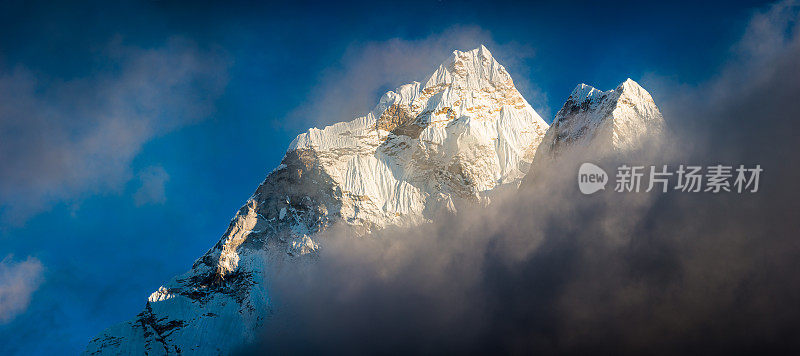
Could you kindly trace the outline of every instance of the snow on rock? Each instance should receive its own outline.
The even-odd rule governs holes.
[[[287,247],[287,252],[289,255],[296,256],[302,255],[314,252],[319,249],[319,244],[315,242],[307,235],[302,235],[304,236],[294,238],[289,243]]]
[[[227,353],[244,343],[250,342],[264,323],[270,301],[265,285],[267,265],[300,263],[315,253],[324,253],[319,234],[334,224],[343,224],[362,234],[389,226],[408,226],[429,220],[442,212],[454,213],[461,203],[483,203],[499,186],[517,186],[527,171],[548,126],[517,91],[509,74],[484,46],[470,51],[455,51],[423,84],[416,82],[402,86],[383,95],[374,109],[365,116],[319,129],[313,128],[298,136],[291,144],[280,165],[270,173],[233,219],[220,241],[195,262],[191,270],[170,280],[149,297],[144,311],[133,319],[108,328],[90,342],[86,354],[212,354]]]
[[[161,286],[156,292],[152,293],[148,299],[149,302],[157,302],[166,300],[171,298],[174,297],[174,294],[170,293],[168,289],[162,286]]]

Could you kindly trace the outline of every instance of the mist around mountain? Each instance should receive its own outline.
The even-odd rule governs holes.
[[[796,36],[787,46],[762,58],[731,64],[718,78],[690,93],[665,113],[651,110],[645,99],[620,122],[617,110],[626,92],[640,93],[635,98],[645,98],[638,83],[626,81],[607,93],[579,85],[540,140],[533,155],[517,154],[528,170],[525,189],[507,189],[523,180],[521,174],[506,182],[501,168],[494,184],[457,181],[476,160],[459,160],[460,174],[448,175],[447,164],[431,170],[442,176],[427,177],[423,198],[408,194],[410,204],[370,204],[387,192],[403,192],[403,182],[418,188],[415,179],[391,181],[395,190],[369,189],[347,209],[336,186],[354,187],[349,180],[364,175],[330,175],[324,167],[349,167],[338,172],[378,172],[369,164],[350,166],[336,162],[352,140],[372,140],[364,131],[377,132],[377,142],[397,140],[430,155],[422,132],[437,120],[419,121],[426,105],[407,112],[400,108],[426,93],[419,82],[385,97],[372,117],[301,135],[291,147],[320,147],[337,153],[326,158],[290,153],[240,211],[223,239],[194,265],[193,270],[154,293],[138,318],[106,331],[89,348],[104,353],[119,347],[156,353],[240,353],[397,352],[434,353],[452,352],[668,354],[685,353],[779,353],[798,349],[794,321],[800,319],[796,298],[800,293],[800,280],[791,272],[797,269],[798,196],[794,187],[800,174],[784,157],[800,148],[792,137],[793,118],[800,117],[796,95],[800,90],[792,75],[800,71]],[[758,194],[621,193],[608,191],[585,197],[575,187],[576,168],[585,161],[609,168],[627,164],[758,164],[766,170]],[[329,195],[310,195],[307,184],[294,184],[291,179],[304,176],[326,188]],[[418,213],[412,222],[392,216],[393,208]],[[275,238],[258,238],[259,233],[281,229]],[[652,130],[659,139],[640,139],[639,133]],[[486,137],[471,126],[460,133]],[[357,162],[365,152],[346,152]],[[537,164],[537,157],[548,157],[547,163]],[[257,279],[243,272],[258,271]],[[308,195],[314,204],[301,203]],[[262,199],[268,192],[278,198]]]
[[[794,216],[800,207],[796,186],[800,171],[785,162],[786,155],[800,150],[790,133],[800,110],[794,95],[800,92],[800,86],[789,74],[799,71],[797,40],[791,47],[751,68],[752,62],[733,64],[722,78],[681,99],[681,109],[663,113],[669,137],[666,143],[608,156],[582,148],[568,151],[538,179],[532,188],[515,191],[493,200],[492,206],[461,210],[457,215],[408,229],[379,231],[375,239],[360,242],[342,234],[329,238],[323,255],[309,270],[291,272],[276,281],[276,321],[280,327],[265,330],[260,344],[244,350],[255,355],[275,350],[306,353],[342,350],[346,352],[610,354],[782,354],[795,352],[799,347],[795,322],[800,316],[796,298],[800,293],[800,281],[796,274],[800,252],[796,240],[800,227]],[[723,162],[761,165],[765,170],[761,190],[755,194],[619,193],[601,191],[589,197],[578,193],[574,183],[579,163],[588,161],[607,168],[627,164],[711,165]],[[750,86],[737,86],[746,67]]]

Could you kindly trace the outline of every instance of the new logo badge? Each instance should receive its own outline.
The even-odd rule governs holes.
[[[608,176],[604,170],[595,164],[589,163],[584,163],[579,167],[578,182],[578,186],[581,193],[588,195],[604,189],[608,181]]]

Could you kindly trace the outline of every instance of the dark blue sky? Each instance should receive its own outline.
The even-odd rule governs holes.
[[[221,236],[235,212],[282,157],[290,141],[309,126],[332,122],[332,117],[304,117],[325,112],[325,108],[306,110],[325,98],[346,95],[362,74],[367,87],[354,90],[370,110],[383,90],[421,77],[373,79],[382,72],[392,73],[391,62],[370,63],[374,50],[390,53],[393,47],[410,48],[429,58],[420,63],[439,63],[455,48],[445,48],[451,43],[485,42],[518,83],[521,90],[548,122],[576,84],[583,82],[606,90],[631,77],[649,89],[658,102],[668,94],[656,90],[664,83],[689,86],[711,79],[726,62],[754,11],[765,8],[763,2],[664,2],[657,4],[638,2],[481,3],[473,2],[312,3],[297,1],[280,4],[244,3],[229,4],[148,2],[53,4],[13,1],[0,4],[0,128],[0,140],[14,143],[0,146],[0,179],[0,214],[10,215],[17,206],[35,206],[20,216],[3,220],[0,229],[0,259],[11,268],[30,256],[42,264],[41,283],[31,296],[29,305],[4,322],[0,317],[0,353],[75,353],[81,351],[91,337],[111,324],[131,318],[142,309],[146,297],[164,281],[184,271]],[[131,114],[121,122],[121,139],[104,132],[99,142],[88,139],[103,122]],[[155,87],[155,95],[127,89],[156,78],[177,78],[178,86]],[[50,169],[71,148],[70,162],[80,162],[84,175],[66,168]],[[423,75],[434,71],[435,65],[398,71]],[[58,134],[64,145],[47,145]],[[155,171],[160,178],[151,182],[147,172]],[[187,115],[197,105],[204,109]],[[164,70],[148,71],[158,64]],[[123,101],[125,110],[114,107]]]

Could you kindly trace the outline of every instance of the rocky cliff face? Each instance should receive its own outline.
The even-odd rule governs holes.
[[[93,339],[87,349],[87,354],[212,354],[227,353],[255,338],[258,329],[264,325],[270,306],[267,266],[284,265],[288,268],[314,259],[324,242],[323,232],[335,224],[346,226],[359,235],[390,226],[413,225],[433,218],[437,214],[457,211],[459,205],[485,202],[498,187],[517,186],[527,171],[548,126],[517,91],[509,74],[484,46],[467,52],[456,51],[423,83],[413,82],[386,93],[368,115],[320,129],[313,128],[294,139],[280,165],[271,172],[235,216],[219,242],[195,262],[190,270],[166,283],[149,297],[142,312],[132,319],[109,328]],[[558,149],[554,143],[546,145],[548,152]]]

